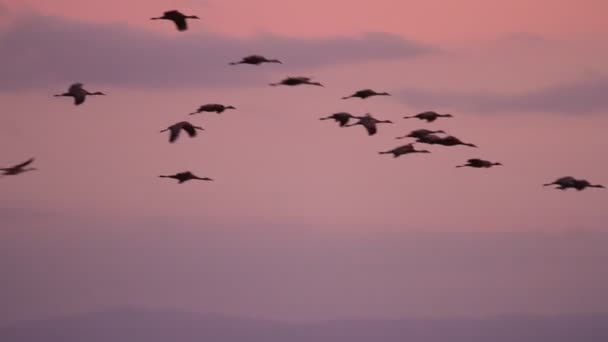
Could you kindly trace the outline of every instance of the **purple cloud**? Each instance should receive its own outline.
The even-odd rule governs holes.
[[[260,68],[288,73],[298,69],[350,62],[385,59],[410,58],[433,52],[433,48],[388,33],[369,33],[357,38],[340,37],[324,39],[293,38],[268,34],[261,34],[249,39],[234,38],[210,32],[201,33],[191,32],[178,36],[165,36],[120,24],[111,25],[81,22],[46,16],[30,15],[19,19],[8,30],[0,35],[0,50],[4,52],[0,58],[0,91],[8,91],[53,85],[75,81],[145,87],[216,86],[265,82],[259,72]],[[249,54],[261,54],[282,60],[286,64],[258,67],[231,67],[227,64]]]
[[[549,87],[526,93],[516,94],[478,93],[438,92],[410,88],[401,91],[402,100],[411,105],[427,108],[447,107],[470,111],[495,113],[500,112],[529,111],[566,114],[583,112],[592,113],[608,110],[608,76],[597,76]]]

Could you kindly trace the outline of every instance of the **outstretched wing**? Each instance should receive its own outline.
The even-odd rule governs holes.
[[[176,25],[177,29],[180,31],[185,31],[188,29],[186,20],[185,18],[180,16],[181,17],[174,17],[173,20]]]
[[[345,126],[349,121],[351,117],[351,116],[349,113],[341,112],[340,113],[336,113],[331,116],[335,121],[339,122],[340,127],[341,126]]]
[[[377,127],[375,123],[367,121],[366,120],[363,124],[363,125],[366,129],[368,133],[368,135],[373,135],[377,133]]]
[[[350,119],[350,117],[346,116],[339,116],[335,117],[335,120],[338,121],[340,126],[345,126],[348,122]]]
[[[78,92],[73,94],[74,99],[74,103],[75,105],[79,105],[85,102],[86,96],[83,92]]]
[[[577,179],[574,179],[576,178],[569,176],[565,176],[567,177],[562,177],[558,179],[555,182],[557,183],[564,184],[568,184],[575,185],[573,184],[577,183]]]
[[[170,130],[170,134],[169,141],[171,143],[175,142],[179,136],[180,132],[180,129],[177,129],[172,127]]]
[[[172,10],[164,12],[164,17],[173,21],[179,31],[183,31],[187,30],[187,28],[186,19],[184,14],[176,10]]]
[[[69,93],[77,93],[82,91],[83,85],[82,83],[75,83],[71,85],[68,90]]]
[[[30,158],[30,159],[20,164],[14,166],[14,168],[22,168],[30,164],[34,161],[34,158]]]
[[[197,134],[196,129],[191,125],[185,125],[181,127],[187,132],[190,137],[195,137]]]

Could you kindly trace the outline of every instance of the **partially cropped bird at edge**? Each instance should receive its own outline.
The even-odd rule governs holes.
[[[28,168],[26,166],[30,165],[34,160],[34,158],[30,158],[30,159],[26,161],[16,165],[4,168],[0,168],[0,171],[4,172],[0,175],[4,176],[7,175],[17,175],[26,172],[36,170],[38,169],[32,167]]]

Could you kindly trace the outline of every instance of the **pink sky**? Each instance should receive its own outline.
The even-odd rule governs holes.
[[[142,57],[131,75],[111,75],[112,68],[81,80],[89,90],[107,92],[109,96],[89,98],[81,107],[51,95],[65,90],[71,81],[58,79],[51,69],[40,68],[30,81],[6,78],[28,70],[28,64],[54,58],[53,52],[23,41],[32,51],[31,60],[0,55],[0,83],[2,164],[13,164],[34,156],[39,171],[0,180],[0,205],[11,227],[0,240],[22,244],[28,252],[48,227],[58,241],[26,261],[20,251],[8,256],[28,265],[42,263],[67,240],[97,245],[71,226],[103,217],[108,227],[98,223],[80,229],[117,244],[118,236],[134,243],[171,233],[141,222],[180,219],[166,251],[157,240],[139,248],[152,259],[164,257],[193,266],[206,252],[179,253],[184,244],[201,242],[217,227],[226,227],[230,241],[220,239],[218,249],[239,254],[230,244],[250,246],[244,254],[263,263],[283,256],[294,263],[321,250],[323,255],[300,265],[299,273],[282,264],[278,268],[302,281],[287,281],[281,298],[272,299],[265,285],[280,283],[268,265],[259,276],[217,275],[242,258],[216,252],[217,264],[206,261],[220,279],[235,281],[223,293],[219,281],[208,294],[211,310],[295,319],[375,315],[381,316],[521,312],[596,312],[608,309],[600,284],[608,284],[596,268],[607,261],[605,252],[597,259],[586,258],[584,242],[574,247],[565,242],[550,250],[530,255],[531,265],[509,263],[509,248],[499,248],[497,259],[478,270],[473,262],[456,274],[432,263],[452,258],[470,260],[462,246],[429,259],[417,270],[411,262],[436,247],[423,238],[419,250],[375,257],[379,250],[390,245],[392,233],[409,249],[420,232],[451,232],[440,244],[449,250],[459,235],[472,237],[480,255],[491,255],[477,234],[522,234],[512,245],[516,254],[528,234],[591,230],[605,238],[606,191],[560,192],[540,185],[568,174],[597,183],[608,184],[608,163],[604,157],[608,104],[601,95],[607,88],[605,5],[602,1],[422,1],[307,1],[296,4],[283,1],[77,1],[45,1],[21,0],[0,2],[0,20],[6,18],[0,38],[7,37],[38,37],[51,47],[58,42],[33,33],[11,31],[11,26],[47,14],[55,18],[38,21],[41,28],[82,27],[110,41],[131,42],[135,36],[146,40],[141,49],[173,40],[191,46],[199,34],[201,45],[213,39],[217,47],[237,36],[236,46],[259,33],[275,34],[286,42],[296,39],[328,50],[310,51],[320,65],[275,65],[229,68],[201,58],[199,72],[228,80],[219,87],[195,80],[180,89],[147,79],[141,73],[157,56]],[[82,297],[78,305],[58,303],[65,295],[62,280],[76,276],[60,266],[55,280],[26,268],[14,272],[13,284],[4,295],[22,309],[0,311],[1,321],[72,310],[94,310],[107,305],[133,304],[207,310],[194,290],[208,281],[203,275],[191,275],[192,270],[160,266],[167,276],[193,285],[163,283],[168,288],[189,287],[182,296],[160,297],[161,288],[153,285],[141,295],[120,280],[136,264],[127,260],[125,269],[104,268],[99,276],[116,280],[93,299],[84,284],[73,292]],[[331,43],[355,37],[372,46],[375,38],[361,38],[365,32],[385,32],[441,50],[411,58],[332,60],[341,51]],[[401,144],[393,138],[417,128],[440,128],[481,147],[430,147],[431,154],[402,156],[398,160],[376,153]],[[317,118],[336,112],[370,113],[398,124],[380,126],[378,135],[369,138],[361,127],[343,128]],[[185,118],[206,128],[198,137],[171,144],[157,131]],[[170,23],[147,20],[173,8],[204,18],[179,34]],[[266,84],[294,73],[313,76],[327,87],[272,88]],[[326,260],[347,255],[371,262],[360,273],[349,263],[351,278],[333,279],[341,263]],[[155,176],[186,170],[217,180],[212,183],[176,183]],[[236,105],[237,111],[188,117],[184,114],[209,101]],[[504,166],[486,170],[453,168],[473,156],[502,162]],[[430,124],[400,117],[431,109],[456,115]],[[368,86],[395,96],[343,101],[339,98]],[[193,61],[176,50],[161,76],[179,72]],[[486,277],[501,270],[522,282],[507,288]],[[90,51],[92,60],[107,68],[116,51]],[[364,245],[360,249],[348,247],[342,256],[331,255],[331,247],[340,240]],[[537,275],[543,257],[558,260],[545,278]],[[30,213],[56,213],[46,226],[26,216]],[[147,266],[133,281],[145,287],[155,269]],[[48,290],[18,286],[20,281],[50,282]],[[301,238],[294,250],[284,250],[288,231]],[[82,252],[93,264],[107,252],[102,249]],[[124,36],[103,33],[119,23],[128,25]],[[586,268],[578,271],[568,256],[584,255]],[[486,291],[487,303],[469,304],[481,290]],[[438,108],[424,102],[433,97],[447,99]],[[421,276],[436,285],[420,284],[405,288]],[[78,250],[56,256],[60,260],[78,257]],[[395,275],[400,261],[408,265],[410,271]],[[318,279],[315,290],[306,287],[305,279]],[[552,105],[572,96],[562,111]],[[260,41],[279,52],[281,47],[260,37]],[[25,294],[36,292],[45,300],[33,301]],[[222,300],[243,290],[242,298]],[[252,228],[247,235],[231,226]],[[530,292],[541,297],[531,305]],[[437,284],[451,283],[462,292]],[[414,89],[420,98],[404,96]],[[413,298],[432,296],[428,302]]]
[[[533,32],[544,36],[559,37],[576,37],[581,34],[603,34],[605,27],[602,11],[607,8],[602,0],[585,0],[533,1],[520,0],[506,1],[462,0],[447,2],[439,0],[417,1],[379,0],[373,3],[347,0],[312,0],[297,3],[275,0],[259,0],[255,1],[241,0],[216,1],[206,0],[179,0],[175,1],[137,0],[121,3],[117,9],[113,2],[58,0],[51,2],[43,0],[3,0],[11,8],[20,9],[25,8],[50,14],[90,21],[109,22],[128,22],[133,26],[150,27],[146,20],[150,13],[162,12],[169,7],[200,13],[203,18],[203,28],[232,35],[247,35],[262,31],[302,36],[321,36],[359,33],[365,31],[393,32],[423,40],[444,41],[491,38],[498,34],[509,34],[515,32]]]

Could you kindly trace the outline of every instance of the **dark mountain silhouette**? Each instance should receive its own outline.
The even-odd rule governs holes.
[[[117,310],[53,319],[22,322],[0,328],[0,341],[5,342],[217,342],[388,342],[568,342],[576,341],[595,342],[608,342],[608,315],[536,316],[502,316],[480,319],[460,318],[456,319],[342,320],[308,323],[289,323],[267,320],[178,312],[134,310]]]

